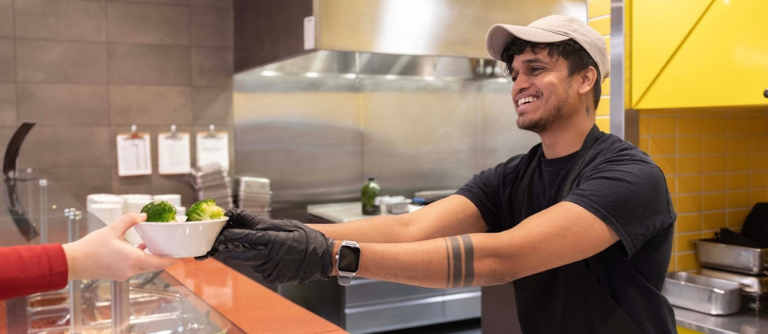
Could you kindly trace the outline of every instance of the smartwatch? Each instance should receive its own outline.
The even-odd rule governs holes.
[[[361,252],[358,243],[354,241],[346,241],[345,239],[342,243],[336,256],[336,266],[339,273],[338,276],[338,281],[340,285],[347,286],[351,284],[351,280],[356,274],[359,268],[360,254]]]

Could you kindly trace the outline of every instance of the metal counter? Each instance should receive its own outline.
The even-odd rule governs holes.
[[[362,278],[355,278],[350,286],[342,287],[334,278],[326,281],[318,281],[299,286],[280,286],[278,290],[280,294],[352,333],[368,333],[441,323],[481,317],[481,297],[480,288],[434,289]],[[363,218],[360,202],[308,205],[309,223],[339,223]],[[411,211],[418,210],[418,206],[410,206]]]
[[[751,310],[743,310],[735,314],[724,316],[716,316],[685,309],[676,307],[673,307],[677,324],[678,326],[709,334],[768,334],[768,313],[763,312],[758,314]]]

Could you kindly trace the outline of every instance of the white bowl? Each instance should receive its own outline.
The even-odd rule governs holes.
[[[169,257],[180,258],[200,256],[206,254],[212,247],[218,235],[228,218],[222,218],[217,220],[188,222],[180,223],[163,223],[143,222],[134,226],[150,253],[160,256]]]

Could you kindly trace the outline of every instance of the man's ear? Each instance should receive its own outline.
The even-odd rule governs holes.
[[[579,82],[578,91],[581,94],[586,94],[592,89],[594,85],[599,84],[597,81],[597,72],[595,68],[591,66],[589,66],[579,74],[579,77],[578,84]]]

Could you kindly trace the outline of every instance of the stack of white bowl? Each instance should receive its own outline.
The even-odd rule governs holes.
[[[270,180],[265,178],[241,176],[237,184],[238,204],[238,208],[246,210],[259,215],[269,216],[271,209],[271,198],[272,192],[270,189]]]
[[[87,224],[89,232],[97,229],[116,221],[123,215],[128,213],[139,214],[145,205],[155,200],[161,200],[169,202],[177,208],[177,217],[180,213],[183,216],[186,210],[181,204],[181,195],[177,194],[164,194],[160,195],[138,194],[124,194],[120,195],[110,194],[92,194],[87,196],[87,211],[100,220],[95,221],[89,217]],[[125,233],[124,238],[133,245],[137,245],[143,242],[133,227]]]
[[[191,174],[191,182],[193,186],[197,191],[198,200],[209,199],[214,199],[217,205],[225,209],[233,208],[231,185],[230,187],[231,180],[227,174],[218,163],[212,163],[206,165],[193,168]]]

